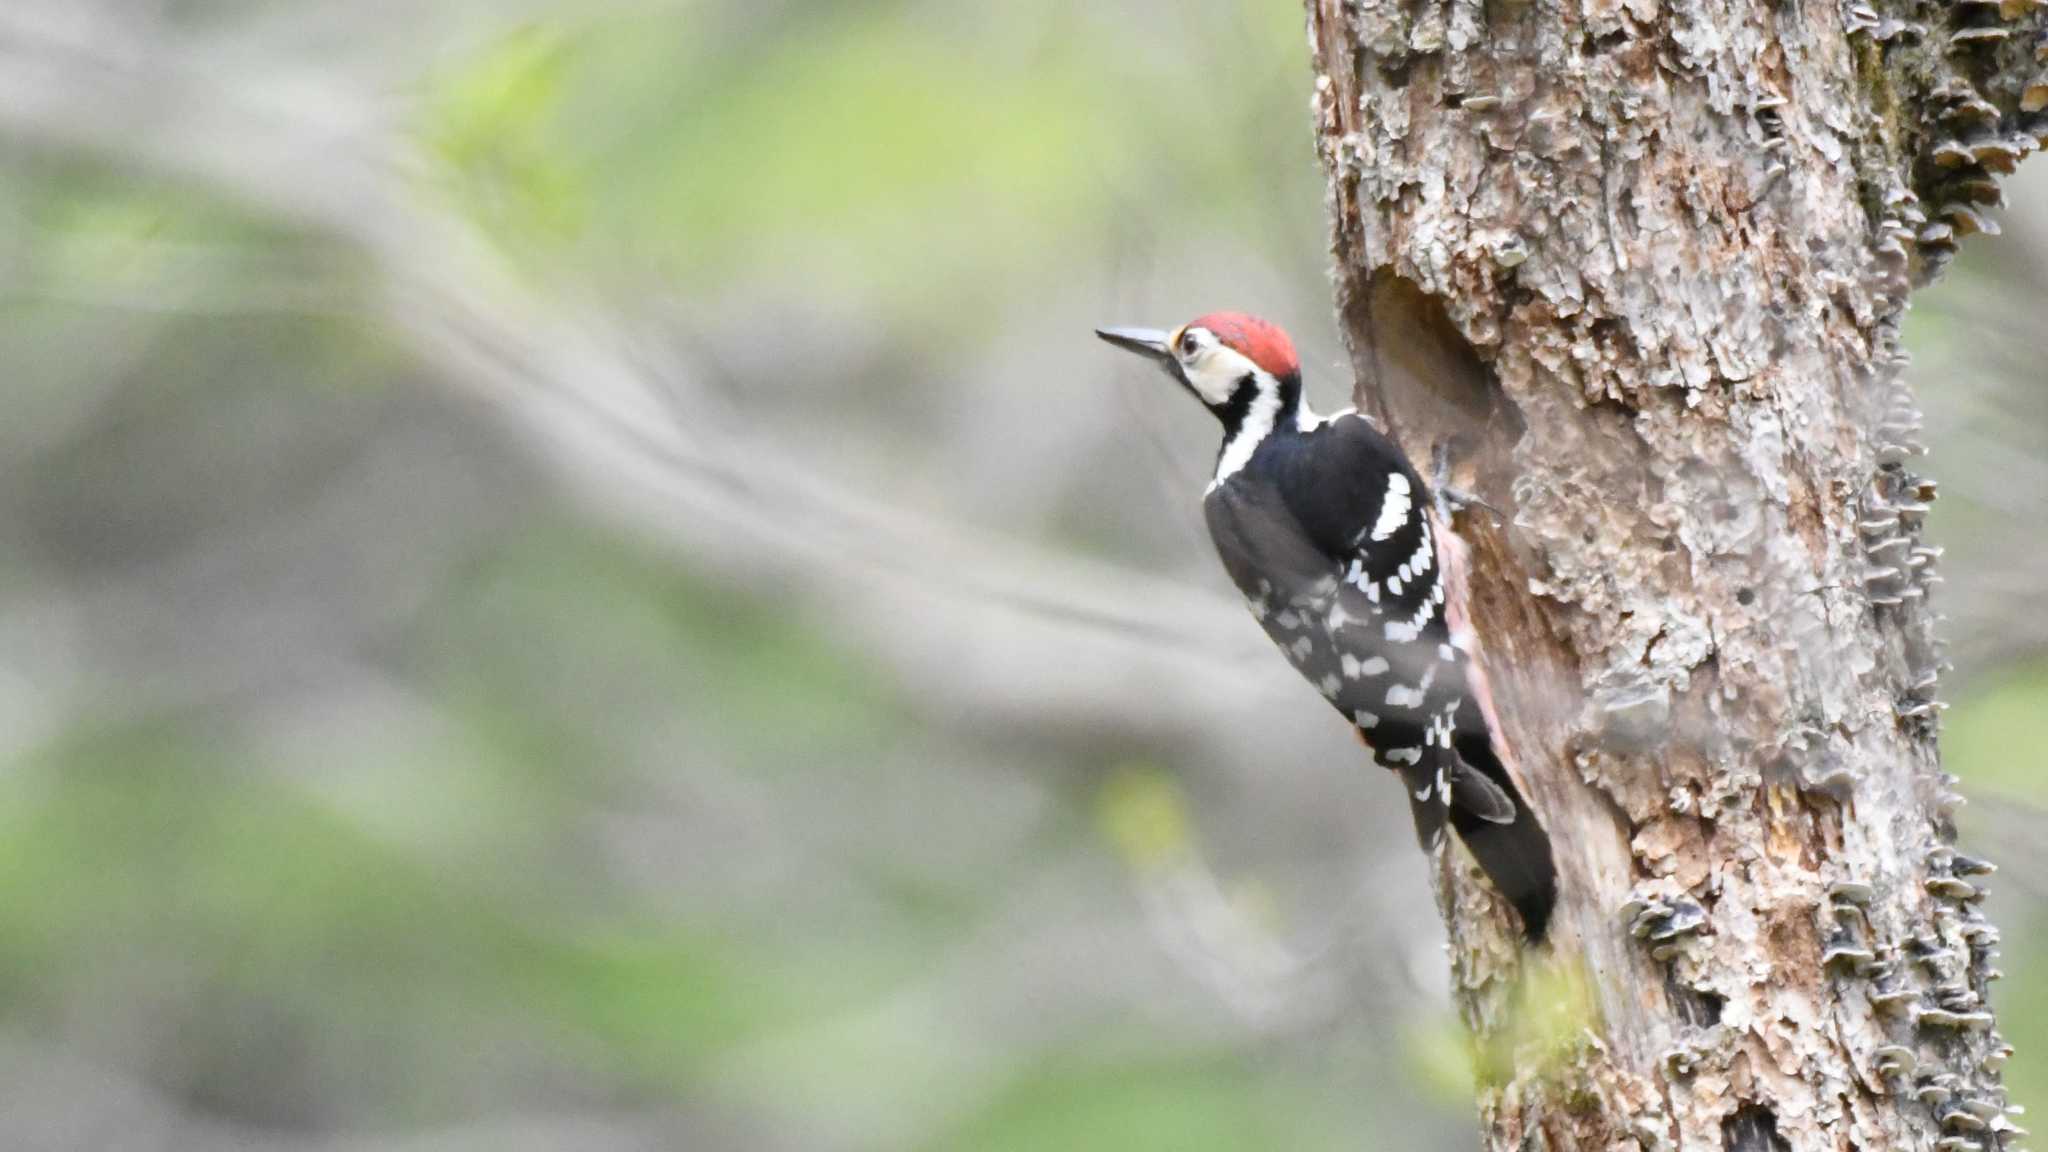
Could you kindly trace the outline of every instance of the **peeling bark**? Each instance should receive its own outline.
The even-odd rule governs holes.
[[[1978,911],[1986,865],[1954,851],[1953,782],[1939,767],[1934,689],[1942,664],[1927,603],[1937,555],[1919,531],[1934,486],[1912,470],[1917,422],[1897,330],[1911,285],[1939,271],[1960,236],[1989,229],[1997,178],[2048,135],[2048,20],[2032,0],[1711,3],[1704,0],[1309,0],[1319,148],[1329,179],[1337,298],[1362,403],[1420,460],[1448,446],[1461,484],[1501,511],[1462,519],[1473,553],[1475,610],[1504,723],[1557,852],[1562,892],[1549,952],[1524,957],[1508,917],[1467,859],[1450,851],[1438,871],[1460,1007],[1482,1045],[1482,1116],[1490,1149],[2002,1149],[2015,1135],[1998,1072],[2007,1052],[1985,1000],[1998,935]]]

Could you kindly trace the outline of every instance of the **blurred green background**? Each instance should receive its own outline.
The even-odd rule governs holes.
[[[1472,1147],[1471,1099],[1422,866],[1395,805],[1233,602],[1207,550],[1195,504],[1212,450],[1206,416],[1095,345],[1088,328],[1240,306],[1285,320],[1322,403],[1343,400],[1298,8],[1249,0],[1007,4],[501,0],[12,0],[0,16],[0,1072],[0,1147],[30,1149],[1020,1149]],[[1958,684],[1946,755],[1969,784],[1968,839],[2005,864],[1993,911],[2009,942],[2001,1006],[2021,1102],[2048,1080],[2044,781],[2048,415],[2035,318],[2048,294],[2048,172],[2020,178],[2002,241],[1974,244],[1909,325],[1930,422]]]

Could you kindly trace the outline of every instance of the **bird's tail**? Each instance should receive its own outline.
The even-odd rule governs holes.
[[[1451,823],[1493,885],[1520,912],[1527,937],[1533,944],[1543,942],[1556,898],[1555,867],[1548,837],[1528,807],[1517,798],[1515,817],[1511,823],[1494,823],[1454,804],[1451,811]]]
[[[1448,788],[1430,786],[1436,768],[1426,763],[1410,770],[1416,778],[1409,793],[1418,839],[1426,849],[1434,850],[1446,818],[1495,887],[1520,912],[1527,937],[1533,944],[1544,940],[1556,897],[1555,865],[1547,835],[1483,734],[1475,739],[1460,739],[1448,766]]]

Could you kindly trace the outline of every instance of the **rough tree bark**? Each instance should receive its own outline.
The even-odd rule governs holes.
[[[1507,728],[1560,861],[1563,891],[1550,954],[1522,956],[1506,916],[1459,853],[1438,869],[1460,1006],[1487,1056],[1481,1114],[1491,1149],[2000,1149],[2016,1137],[1998,1072],[2007,1053],[1984,997],[1998,935],[1977,911],[1986,865],[1954,851],[1953,791],[1936,751],[1938,649],[1926,600],[1936,555],[1919,530],[1935,488],[1912,469],[1916,422],[1897,326],[1911,286],[1939,270],[1962,235],[1987,230],[2000,176],[2048,135],[2048,42],[2036,0],[1308,0],[1320,151],[1329,177],[1337,299],[1360,396],[1419,460],[1450,444],[1459,479],[1500,511],[1463,518],[1475,554],[1477,611]]]

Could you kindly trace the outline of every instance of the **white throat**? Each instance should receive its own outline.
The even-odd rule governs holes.
[[[1222,448],[1211,485],[1212,489],[1245,466],[1260,445],[1275,429],[1282,407],[1281,387],[1276,379],[1262,371],[1256,371],[1257,387],[1244,418]],[[1297,418],[1298,427],[1311,427],[1315,418],[1303,405]]]

